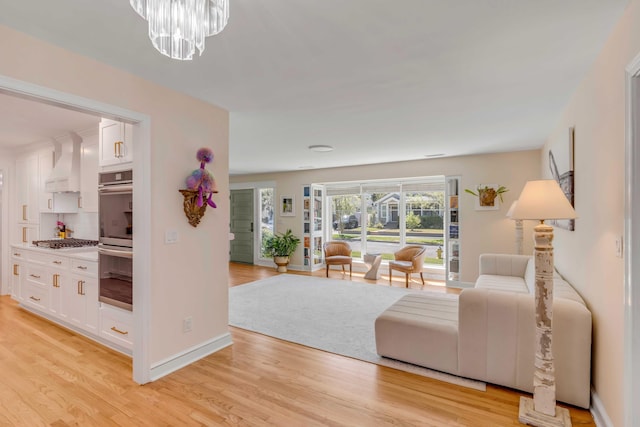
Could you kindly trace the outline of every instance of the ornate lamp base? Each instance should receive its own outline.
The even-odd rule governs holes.
[[[556,406],[555,409],[555,416],[548,415],[540,412],[535,411],[533,399],[525,397],[520,397],[519,416],[519,422],[529,425],[539,427],[571,427],[572,425],[569,411],[568,409]]]

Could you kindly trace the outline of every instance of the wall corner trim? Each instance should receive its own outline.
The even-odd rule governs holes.
[[[607,413],[603,403],[594,389],[592,387],[591,392],[591,404],[590,411],[594,419],[595,423],[597,427],[614,427],[612,422]]]
[[[230,333],[229,332],[204,342],[200,344],[159,362],[151,366],[150,372],[150,376],[151,381],[155,381],[194,362],[223,349],[233,344]]]

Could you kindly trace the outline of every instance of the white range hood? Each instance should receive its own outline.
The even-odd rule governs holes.
[[[55,162],[54,167],[50,175],[45,181],[45,191],[53,193],[58,192],[80,192],[80,154],[82,139],[78,134],[70,131],[68,140],[61,142],[53,140],[55,151]]]

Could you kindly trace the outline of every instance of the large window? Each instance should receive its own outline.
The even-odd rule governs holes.
[[[361,258],[364,253],[378,253],[382,255],[383,260],[393,259],[393,253],[406,245],[412,244],[425,246],[427,250],[426,264],[435,265],[443,265],[443,252],[444,177],[439,176],[404,182],[390,182],[382,181],[359,183],[326,184],[326,193],[330,202],[332,217],[330,236],[332,240],[348,241],[353,249],[353,258]]]

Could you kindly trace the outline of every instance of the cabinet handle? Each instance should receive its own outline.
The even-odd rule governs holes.
[[[78,289],[77,293],[80,295],[85,295],[83,286],[85,282],[86,281],[81,280],[79,281],[78,282]]]
[[[30,277],[37,278],[35,279],[39,279],[42,277],[38,275],[30,274]]]
[[[30,296],[30,299],[35,301],[38,302],[42,299],[32,296]]]
[[[26,234],[27,229],[26,227],[22,227],[22,242],[25,243],[27,242],[27,238],[26,236],[27,232]]]
[[[52,199],[48,199],[48,209],[51,210],[52,210]]]
[[[77,268],[83,270],[87,270],[87,267],[85,266],[77,266]]]
[[[27,219],[27,212],[26,214],[27,205],[22,205],[22,219],[26,221]]]
[[[122,331],[118,329],[114,326],[110,328],[113,331],[122,335],[128,335],[128,331]]]
[[[17,257],[21,257],[21,254],[19,253],[13,253],[13,255]]]
[[[61,262],[63,261],[60,261],[56,260],[52,262],[55,264],[59,264],[58,265],[63,263]]]
[[[116,141],[114,144],[114,157],[119,158],[123,157],[122,156],[122,147],[123,141]]]
[[[19,272],[18,271],[19,265],[15,264],[13,266],[13,275],[15,276],[19,276]]]
[[[53,277],[53,287],[59,288],[60,287],[59,282],[59,274],[54,274]]]
[[[77,206],[78,208],[82,208],[82,199],[84,198],[80,197],[79,197],[77,202]]]

